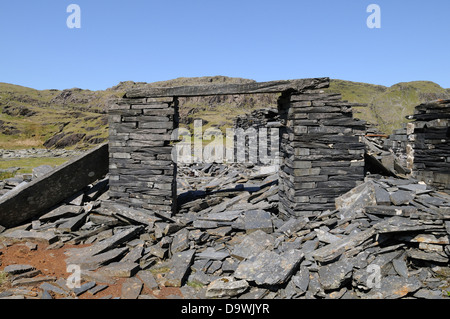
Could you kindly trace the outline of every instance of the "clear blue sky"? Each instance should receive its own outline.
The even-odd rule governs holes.
[[[398,82],[421,80],[433,81],[446,88],[450,88],[450,0],[372,0],[368,1],[354,0],[271,0],[175,0],[156,1],[150,0],[15,0],[0,2],[0,81],[41,89],[60,89],[77,87],[94,90],[110,88],[122,81],[151,82],[183,77],[220,75],[248,78],[261,81],[327,76],[334,78],[389,86]],[[381,29],[369,29],[366,24],[367,16],[366,8],[373,2],[381,7]],[[69,29],[66,24],[68,6],[73,3],[81,7],[81,29]]]

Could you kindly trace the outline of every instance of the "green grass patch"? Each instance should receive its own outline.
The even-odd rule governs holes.
[[[8,274],[2,271],[0,271],[0,286],[4,284],[8,279]]]
[[[169,272],[170,270],[170,268],[168,267],[161,267],[157,268],[153,268],[149,270],[153,275],[159,274],[163,274]]]
[[[195,281],[189,281],[185,284],[191,287],[196,289],[200,289],[204,287],[205,285],[199,282],[194,280]]]
[[[60,165],[70,160],[70,158],[56,157],[39,157],[41,158],[37,158],[3,159],[0,160],[0,169],[6,169],[12,167],[17,167],[21,168],[15,174],[24,174],[31,173],[33,168],[43,165],[49,165],[55,167]],[[13,176],[4,175],[6,176],[0,175],[0,179],[8,178]]]

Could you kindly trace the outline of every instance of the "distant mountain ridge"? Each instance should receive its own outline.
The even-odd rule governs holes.
[[[148,83],[126,81],[105,90],[93,91],[74,88],[63,90],[37,90],[7,83],[0,83],[0,148],[26,148],[30,147],[73,148],[85,149],[108,139],[107,108],[110,100],[121,96],[128,90]],[[402,82],[390,87],[342,80],[332,80],[329,88],[324,91],[341,93],[345,101],[364,103],[368,106],[356,108],[355,116],[374,124],[387,135],[407,121],[404,116],[413,114],[415,106],[430,100],[450,98],[450,89],[444,89],[434,82],[426,81]],[[194,119],[200,118],[204,120],[205,127],[215,126],[223,129],[230,126],[234,117],[257,108],[276,107],[277,94],[257,94],[255,95],[239,95],[180,98],[180,116],[182,125],[190,127]],[[220,76],[207,76],[191,78],[179,78],[171,80],[149,83],[151,86],[158,87],[229,83],[251,83],[255,80]]]

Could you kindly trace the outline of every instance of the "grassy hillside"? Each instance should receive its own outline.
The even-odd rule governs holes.
[[[0,148],[22,148],[37,147],[86,149],[106,140],[108,136],[107,123],[107,107],[109,100],[121,96],[129,89],[144,84],[127,81],[103,91],[93,91],[76,89],[58,90],[38,90],[0,82]],[[399,83],[391,87],[339,80],[332,80],[327,92],[340,92],[344,99],[351,102],[366,103],[367,107],[356,108],[355,116],[377,125],[380,130],[388,134],[406,122],[405,115],[413,114],[415,106],[423,102],[440,98],[450,98],[450,89],[444,89],[432,82],[422,81]],[[180,99],[180,115],[182,126],[191,127],[194,120],[200,118],[204,120],[205,128],[213,126],[223,128],[231,126],[234,117],[257,108],[276,107],[277,94],[260,94],[256,95],[218,96],[184,98]],[[182,78],[166,81],[150,83],[155,87],[229,83],[247,83],[255,81],[248,79],[215,76],[213,77]]]
[[[378,126],[379,130],[389,135],[395,129],[400,128],[402,124],[407,122],[405,116],[413,114],[415,106],[427,101],[438,99],[450,98],[450,89],[444,89],[434,82],[422,81],[405,82],[396,84],[390,87],[354,82],[338,80],[332,80],[328,91],[337,92],[342,93],[343,99],[352,102],[365,103],[369,105],[366,107],[355,108],[356,112],[355,117],[365,120]]]
[[[15,148],[42,147],[46,141],[58,134],[61,138],[59,144],[51,146],[73,148],[87,148],[107,138],[107,122],[106,109],[108,99],[117,96],[118,92],[110,92],[102,91],[94,92],[86,90],[74,89],[61,91],[57,90],[44,90],[40,91],[15,85],[0,83],[0,147],[11,149]]]

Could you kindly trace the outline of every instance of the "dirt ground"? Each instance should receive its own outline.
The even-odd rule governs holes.
[[[15,264],[26,264],[34,267],[42,272],[41,276],[49,276],[67,279],[71,274],[66,271],[66,265],[65,260],[67,257],[64,253],[67,249],[85,247],[90,245],[65,245],[61,248],[47,250],[48,244],[37,242],[26,241],[29,243],[37,244],[37,249],[32,250],[23,242],[16,242],[9,246],[5,247],[0,243],[0,272],[7,266]],[[98,299],[110,295],[114,298],[121,296],[122,285],[126,278],[112,278],[115,282],[114,284],[108,283],[108,287],[94,295],[86,292],[77,297],[80,299]],[[159,299],[171,298],[171,296],[177,296],[182,297],[181,291],[177,288],[167,287],[159,287],[161,289],[151,290],[144,285],[140,295],[149,295]],[[8,281],[0,285],[0,292],[4,291],[11,287]],[[32,290],[36,292],[41,291],[39,287],[40,283],[34,286]],[[53,298],[60,298],[66,296],[58,296],[53,293]],[[101,281],[96,284],[104,284]]]

